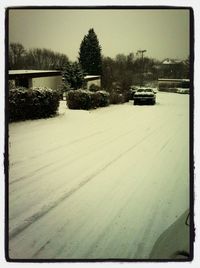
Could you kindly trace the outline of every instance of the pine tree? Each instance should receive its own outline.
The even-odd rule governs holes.
[[[63,69],[63,78],[65,85],[72,89],[78,89],[82,87],[84,82],[84,75],[82,70],[77,62],[73,62],[75,63],[70,63],[66,64],[64,68]]]
[[[93,29],[90,29],[87,35],[85,35],[82,41],[80,46],[79,57],[79,62],[82,67],[83,71],[84,69],[85,74],[94,75],[101,74],[102,70],[102,64],[101,51],[101,47],[99,44],[99,42],[96,34]]]

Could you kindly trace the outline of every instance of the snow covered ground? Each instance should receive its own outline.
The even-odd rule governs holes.
[[[39,259],[106,259],[110,258],[143,259],[148,258],[151,250],[158,236],[189,207],[189,96],[170,93],[158,93],[156,106],[133,106],[132,102],[119,105],[115,105],[91,111],[67,110],[64,102],[60,105],[59,116],[53,118],[13,123],[9,125],[9,152],[10,164],[9,187],[9,229],[10,237],[9,246],[10,258]]]

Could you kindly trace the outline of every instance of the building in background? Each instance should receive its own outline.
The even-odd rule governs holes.
[[[160,66],[160,77],[164,78],[173,79],[188,79],[189,77],[189,59],[185,60],[172,59],[166,58],[168,59],[163,60]]]
[[[9,70],[9,81],[12,81],[12,84],[16,87],[24,87],[28,88],[37,87],[45,87],[53,89],[57,89],[61,87],[62,81],[62,75],[61,71],[51,70]]]
[[[99,75],[86,75],[84,78],[86,86],[86,89],[89,89],[92,84],[97,85],[95,86],[101,87],[101,76]]]
[[[37,87],[45,87],[53,89],[59,89],[62,85],[62,73],[61,71],[53,70],[9,70],[9,79],[15,87],[24,87],[28,88]],[[101,76],[99,75],[88,75],[84,77],[86,90],[87,89],[89,89],[92,84],[101,87]]]

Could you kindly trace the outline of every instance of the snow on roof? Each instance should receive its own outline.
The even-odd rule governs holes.
[[[42,74],[46,73],[44,74],[51,73],[59,73],[57,74],[61,73],[61,71],[55,70],[9,70],[9,75],[18,75],[33,74]],[[83,78],[86,79],[99,79],[100,77],[100,75],[87,75]]]
[[[178,81],[183,82],[184,81],[188,82],[191,80],[189,79],[173,79],[163,78],[159,78],[158,81]]]
[[[94,78],[95,79],[96,78],[100,78],[100,75],[87,75],[83,78],[87,79]]]
[[[169,64],[173,64],[172,60],[168,59],[166,59],[161,63],[163,64],[167,64],[165,65]]]
[[[59,73],[61,72],[57,70],[9,70],[9,75],[13,75],[24,74],[34,74],[38,73],[36,74],[43,73],[56,73],[54,72]]]
[[[183,62],[182,60],[178,59],[172,59],[166,58],[168,59],[163,60],[162,64],[166,65],[175,64]]]

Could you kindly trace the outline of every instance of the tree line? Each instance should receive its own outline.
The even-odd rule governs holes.
[[[81,87],[83,83],[85,75],[101,75],[102,79],[102,86],[105,90],[109,91],[115,88],[120,88],[126,91],[132,85],[139,85],[156,81],[159,77],[166,78],[189,78],[189,58],[187,61],[165,68],[163,68],[162,63],[158,60],[146,57],[141,57],[136,54],[138,53],[129,53],[128,55],[118,54],[115,58],[105,57],[102,54],[102,50],[97,36],[93,29],[89,29],[88,33],[84,37],[80,45],[78,57],[78,61],[74,62],[70,62],[68,58],[65,54],[58,53],[44,48],[43,49],[37,48],[26,50],[21,43],[11,43],[9,47],[9,69],[37,69],[50,70],[55,69],[63,71],[63,76],[66,88],[72,88],[76,89]]]
[[[11,70],[24,69],[34,69],[39,70],[37,69],[48,70],[60,70],[65,65],[69,63],[69,61],[68,57],[64,54],[52,51],[52,50],[44,48],[35,48],[26,50],[22,44],[18,43],[11,43],[9,46],[9,69]]]

